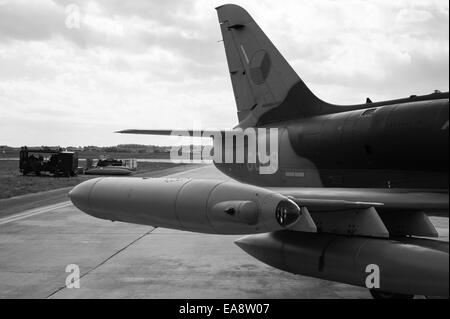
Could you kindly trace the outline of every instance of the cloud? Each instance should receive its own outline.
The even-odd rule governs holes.
[[[168,139],[145,136],[117,136],[112,131],[127,128],[153,128],[190,127],[202,122],[204,127],[230,128],[237,124],[235,104],[227,67],[221,36],[214,7],[224,3],[217,0],[120,1],[116,0],[42,0],[38,1],[0,0],[0,144],[49,144],[100,145],[130,142],[166,144]],[[236,1],[247,9],[308,85],[318,96],[333,103],[359,103],[369,96],[376,100],[428,93],[435,89],[448,90],[448,49],[449,23],[448,2],[443,0],[397,0],[389,1],[325,0],[319,1],[283,0],[283,4],[267,0]],[[66,28],[67,7],[71,3],[80,8],[80,29]]]
[[[63,18],[58,7],[51,2],[45,0],[41,2],[35,2],[13,1],[0,3],[0,35],[6,38],[29,40],[45,40],[51,36],[55,29],[58,29],[58,18]],[[60,23],[64,23],[64,19],[61,19]]]

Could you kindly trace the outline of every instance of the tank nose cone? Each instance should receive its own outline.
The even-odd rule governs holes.
[[[274,233],[263,233],[265,234],[250,235],[239,239],[234,242],[237,246],[256,259],[260,261],[276,268],[285,270],[286,269],[285,261],[283,253],[283,247],[282,243],[276,240]]]
[[[94,186],[101,178],[95,178],[97,179],[92,179],[81,183],[74,187],[69,193],[69,197],[71,201],[77,208],[86,213],[91,214],[90,212],[89,197],[92,190]]]
[[[259,259],[263,249],[265,248],[264,245],[261,245],[261,236],[255,235],[251,235],[244,237],[237,240],[234,243],[240,248],[250,255],[257,259]]]

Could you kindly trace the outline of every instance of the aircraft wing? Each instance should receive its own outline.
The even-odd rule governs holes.
[[[181,129],[170,129],[172,130],[166,129],[127,129],[125,130],[118,131],[115,133],[126,134],[133,134],[148,135],[171,136],[196,136],[213,137],[210,135],[216,135],[223,134],[227,132],[236,134],[240,131],[224,130],[203,130]]]
[[[323,207],[328,209],[333,207],[337,210],[345,208],[377,207],[385,211],[406,210],[422,210],[428,213],[439,213],[448,212],[449,208],[449,195],[447,191],[436,190],[435,192],[415,190],[383,189],[364,189],[360,188],[356,189],[344,188],[339,189],[335,188],[292,188],[274,187],[269,189],[293,199],[299,204],[307,206],[312,210],[317,210]]]
[[[201,233],[231,235],[246,234],[235,243],[250,255],[267,264],[293,273],[357,285],[364,287],[368,265],[375,265],[381,270],[383,289],[400,293],[439,296],[448,296],[448,243],[421,237],[438,237],[438,233],[425,212],[439,210],[448,211],[448,193],[399,190],[291,188],[266,188],[230,181],[206,179],[110,177],[87,180],[76,186],[70,193],[70,197],[75,206],[90,215],[104,219]]]
[[[386,237],[397,236],[438,237],[438,233],[429,218],[428,214],[443,214],[448,216],[449,204],[449,194],[445,191],[438,191],[434,192],[415,190],[365,189],[338,189],[316,188],[274,188],[269,189],[289,198],[309,212],[317,227],[319,232],[324,232],[345,235],[351,234],[353,235]]]

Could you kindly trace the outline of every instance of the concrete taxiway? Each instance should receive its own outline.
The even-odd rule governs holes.
[[[82,213],[69,202],[67,196],[57,193],[53,202],[47,201],[44,205],[32,203],[45,203],[38,200],[46,195],[31,195],[25,210],[14,212],[13,206],[0,208],[0,298],[370,298],[366,289],[281,272],[257,261],[238,248],[233,242],[242,236],[219,236],[199,234],[100,220]],[[178,167],[151,174],[156,177],[169,175],[175,177],[227,178],[211,165],[197,167]],[[66,267],[72,264],[78,265],[81,273],[80,288],[69,289],[65,285],[67,275]],[[443,239],[448,241],[448,218],[432,218]]]

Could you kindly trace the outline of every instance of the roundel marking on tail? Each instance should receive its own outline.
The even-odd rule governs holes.
[[[264,83],[269,73],[271,66],[271,62],[269,56],[265,50],[257,50],[252,57],[250,63],[250,75],[252,80],[256,85],[260,85]]]

